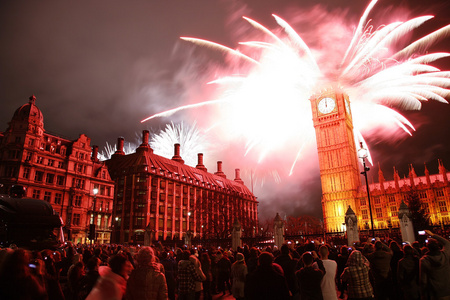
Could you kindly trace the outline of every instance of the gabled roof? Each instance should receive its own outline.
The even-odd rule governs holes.
[[[138,172],[136,168],[143,167],[148,167],[148,172],[157,174],[157,175],[175,180],[187,182],[196,185],[206,186],[213,189],[219,188],[243,194],[251,197],[255,197],[245,185],[232,180],[227,179],[221,176],[209,173],[202,170],[152,153],[151,149],[138,149],[135,153],[124,155],[113,155],[110,160],[106,161],[109,170],[112,178],[119,176],[123,172]]]

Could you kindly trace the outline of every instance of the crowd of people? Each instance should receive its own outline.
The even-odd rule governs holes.
[[[429,237],[425,246],[418,243],[400,245],[394,241],[382,241],[378,238],[354,245],[337,247],[312,241],[302,244],[283,244],[280,249],[269,247],[262,248],[244,246],[236,251],[218,248],[195,248],[140,247],[116,245],[73,245],[69,243],[62,249],[56,250],[30,251],[13,246],[0,250],[0,299],[95,300],[99,299],[118,300],[148,299],[211,300],[214,295],[222,296],[229,294],[239,300],[309,299],[338,300],[338,298],[359,299],[450,299],[450,241],[427,230]]]

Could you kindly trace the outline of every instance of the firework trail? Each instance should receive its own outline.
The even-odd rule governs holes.
[[[301,37],[288,23],[278,16],[272,15],[283,32],[276,34],[251,18],[243,17],[260,35],[258,39],[239,43],[240,49],[234,49],[203,39],[182,37],[182,39],[200,46],[214,49],[247,66],[235,76],[224,76],[211,82],[220,85],[226,91],[216,100],[183,106],[151,116],[143,121],[156,117],[166,116],[183,109],[201,106],[217,107],[215,114],[216,127],[221,129],[221,137],[227,141],[245,140],[245,153],[258,153],[256,163],[260,163],[272,153],[281,150],[285,157],[289,152],[292,157],[289,169],[291,173],[305,146],[314,144],[314,132],[309,97],[325,87],[340,87],[350,96],[357,146],[360,141],[365,143],[362,132],[369,134],[381,128],[389,132],[384,138],[394,135],[399,129],[410,135],[415,127],[398,111],[403,110],[420,110],[423,101],[432,100],[446,103],[450,95],[450,71],[442,71],[432,65],[436,60],[449,57],[449,53],[428,53],[430,46],[450,35],[450,24],[408,44],[405,38],[434,16],[422,16],[402,22],[394,22],[375,29],[368,18],[378,0],[373,0],[366,8],[346,49],[337,61],[330,62],[341,49],[310,49]]]

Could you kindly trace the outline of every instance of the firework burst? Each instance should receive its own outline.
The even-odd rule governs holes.
[[[215,107],[215,125],[224,141],[245,140],[245,153],[257,154],[255,163],[260,163],[272,153],[282,150],[285,157],[290,157],[292,171],[305,148],[314,145],[314,134],[310,104],[308,100],[314,93],[325,87],[340,87],[350,96],[356,138],[364,143],[363,133],[368,135],[375,130],[386,129],[384,138],[391,138],[399,129],[410,135],[415,127],[398,111],[403,110],[419,110],[423,101],[432,100],[447,103],[450,93],[450,72],[440,70],[432,65],[436,60],[450,56],[450,53],[427,53],[430,47],[450,34],[450,24],[397,49],[396,45],[403,43],[408,35],[434,16],[422,16],[403,22],[396,22],[374,29],[368,18],[378,0],[372,0],[362,15],[346,50],[342,50],[339,61],[328,62],[336,57],[336,49],[310,49],[301,37],[288,23],[278,16],[273,15],[282,32],[276,34],[251,18],[243,17],[259,34],[258,39],[242,42],[237,50],[206,40],[188,37],[182,39],[200,46],[212,48],[234,58],[240,66],[233,66],[233,71],[243,65],[238,75],[224,76],[210,82],[220,85],[225,92],[214,100],[178,107],[149,117],[141,122],[157,117],[170,115],[184,109],[205,106]]]

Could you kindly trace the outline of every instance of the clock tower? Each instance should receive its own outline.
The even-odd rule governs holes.
[[[312,108],[313,120],[316,135],[322,190],[322,205],[324,220],[324,227],[327,232],[334,231],[343,231],[343,224],[345,220],[345,214],[349,205],[354,209],[358,189],[361,184],[353,128],[349,97],[339,89],[328,89],[314,95],[310,99]]]

